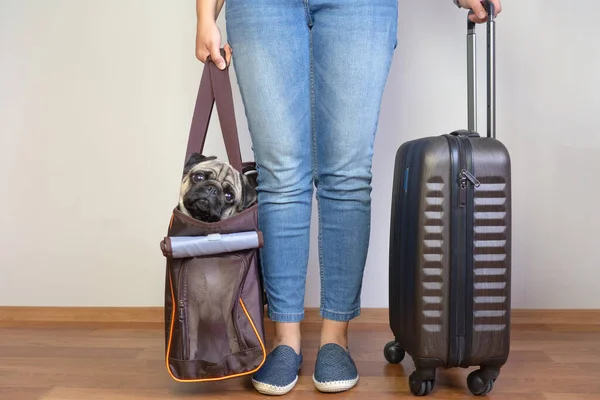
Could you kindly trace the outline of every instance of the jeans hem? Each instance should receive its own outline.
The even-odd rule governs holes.
[[[354,310],[349,312],[339,312],[321,308],[320,311],[321,317],[325,319],[342,322],[347,322],[360,316],[361,311],[360,307]]]
[[[304,311],[300,313],[283,313],[268,311],[268,316],[271,321],[276,322],[286,322],[290,323],[301,322],[304,318]]]

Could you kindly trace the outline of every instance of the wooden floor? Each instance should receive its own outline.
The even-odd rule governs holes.
[[[163,331],[161,323],[109,324],[111,323],[0,322],[0,400],[147,400],[170,399],[254,399],[265,398],[254,392],[248,378],[211,384],[183,384],[172,381],[165,368],[163,358]],[[552,324],[548,321],[541,320],[536,323],[513,323],[511,356],[488,399],[499,400],[583,400],[600,399],[600,324]],[[299,382],[294,391],[285,397],[289,399],[412,399],[407,383],[407,377],[414,369],[408,356],[401,365],[388,365],[383,356],[382,349],[391,336],[387,324],[364,320],[351,325],[351,350],[361,375],[360,383],[350,392],[334,395],[319,394],[314,388],[311,380],[318,341],[318,324],[313,322],[304,325],[304,364]],[[438,372],[437,387],[428,399],[473,399],[466,386],[467,369]]]

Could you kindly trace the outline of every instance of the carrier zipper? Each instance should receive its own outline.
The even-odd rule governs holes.
[[[183,299],[187,296],[187,266],[185,262],[181,266],[179,273],[179,291],[180,289],[178,304],[178,319],[180,323],[181,327],[181,332],[182,338],[181,342],[182,346],[182,359],[186,359],[188,356],[187,329],[185,321],[186,320],[185,309],[185,304]]]
[[[178,310],[179,318],[179,322],[183,323],[185,318],[184,304],[183,300],[179,300],[179,306]]]
[[[237,305],[242,298],[242,292],[243,286],[245,282],[245,277],[240,283],[239,288],[240,288],[236,295],[236,299],[238,299],[234,304],[232,308],[232,315],[233,323],[236,334],[237,335],[238,351],[245,350],[249,348],[243,335],[242,335],[238,325],[238,318],[235,312]],[[232,255],[241,261],[244,272],[244,276],[246,276],[249,269],[249,266],[245,258],[240,255]]]

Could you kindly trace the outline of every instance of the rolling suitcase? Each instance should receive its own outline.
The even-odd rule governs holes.
[[[402,144],[396,154],[390,231],[389,306],[390,326],[395,339],[384,348],[385,358],[391,363],[400,363],[407,352],[412,357],[416,369],[409,377],[410,390],[415,396],[429,395],[434,388],[437,368],[480,367],[468,375],[467,386],[474,395],[484,395],[490,392],[509,354],[510,330],[511,244],[511,170],[509,152],[495,137],[495,25],[492,2],[486,1],[489,16],[487,24],[487,137],[481,137],[476,130],[476,92],[475,24],[468,22],[467,38],[468,82],[468,129],[433,137],[420,138]]]

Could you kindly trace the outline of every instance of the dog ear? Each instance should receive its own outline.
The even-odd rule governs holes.
[[[248,181],[250,185],[255,189],[258,185],[258,171],[255,169],[250,169],[248,168],[243,171],[243,175]]]
[[[256,202],[257,198],[257,193],[256,189],[257,185],[257,175],[256,171],[248,171],[242,175],[242,194],[243,202],[242,206],[244,210],[249,207]]]
[[[216,159],[216,156],[205,156],[200,153],[196,152],[192,153],[185,163],[183,172],[184,176],[193,167],[199,163],[205,161],[209,160]]]

